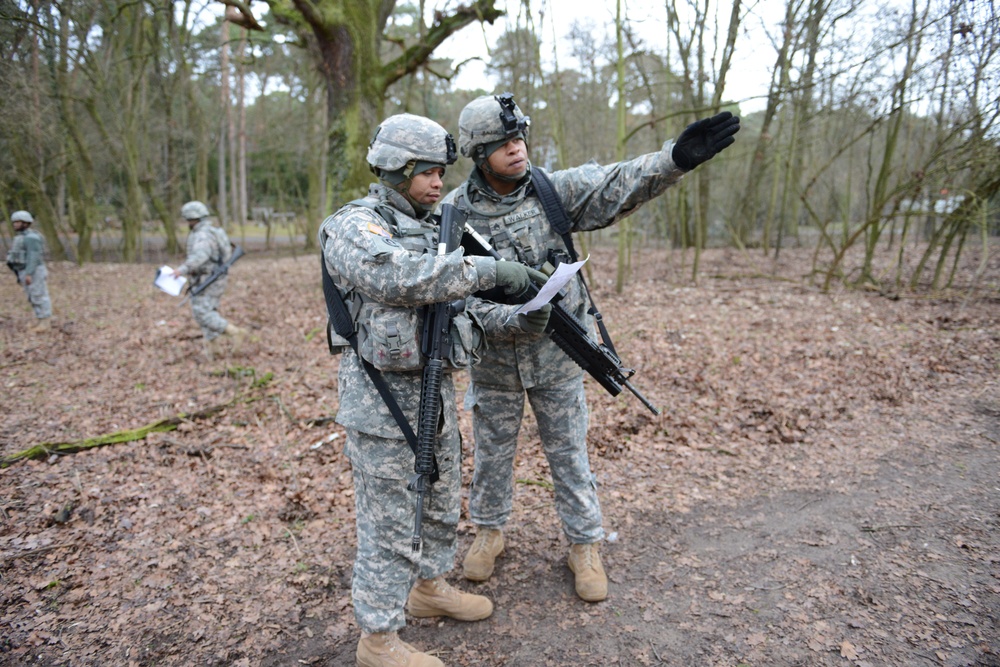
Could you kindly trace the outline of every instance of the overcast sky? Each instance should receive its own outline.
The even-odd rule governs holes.
[[[756,36],[751,41],[741,36],[730,74],[727,81],[726,98],[740,100],[744,112],[761,109],[764,105],[761,99],[750,99],[765,95],[769,78],[769,69],[774,60],[773,51],[762,26],[771,24],[780,18],[784,3],[780,0],[765,0],[752,5],[751,14],[744,20],[744,28]],[[540,31],[543,39],[542,58],[551,68],[553,32],[558,43],[560,68],[580,67],[569,55],[566,37],[573,22],[590,23],[595,31],[613,35],[616,7],[615,0],[536,0],[532,3],[536,29]],[[470,25],[444,43],[435,54],[460,61],[476,55],[488,60],[487,42],[492,46],[504,31],[509,20],[512,24],[520,7],[520,0],[498,0],[497,6],[507,6],[509,15],[482,30],[478,24]],[[624,5],[626,15],[641,37],[653,51],[663,52],[666,42],[666,15],[664,0],[627,0]],[[469,63],[456,83],[462,88],[489,87],[482,84],[486,77],[484,65]],[[728,5],[721,10],[720,21],[728,21]],[[454,0],[450,0],[446,6],[454,5]],[[751,51],[750,46],[759,45]]]

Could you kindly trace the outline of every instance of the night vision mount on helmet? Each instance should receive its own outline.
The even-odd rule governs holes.
[[[468,104],[459,115],[459,147],[462,155],[472,158],[478,163],[487,158],[492,152],[512,139],[523,139],[527,142],[530,118],[522,113],[514,101],[512,93],[506,92],[495,96],[483,96]]]

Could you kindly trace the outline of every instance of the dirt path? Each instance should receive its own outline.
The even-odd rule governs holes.
[[[705,502],[686,514],[646,512],[631,515],[621,503],[608,512],[611,524],[627,519],[627,527],[603,550],[612,579],[610,599],[593,606],[574,597],[571,576],[563,562],[565,546],[555,539],[514,553],[521,531],[513,531],[494,578],[485,585],[460,584],[494,598],[497,610],[491,619],[471,626],[446,620],[416,622],[402,634],[407,641],[435,651],[448,664],[541,667],[628,665],[801,666],[812,665],[994,667],[1000,664],[1000,428],[1000,401],[962,395],[935,419],[916,410],[881,423],[887,434],[865,433],[858,437],[894,438],[898,445],[851,470],[827,465],[810,485],[790,491],[770,486],[813,454],[804,447],[788,453],[785,472],[773,468],[754,495]],[[353,665],[354,637],[347,637],[336,647],[295,644],[267,657],[262,664]]]

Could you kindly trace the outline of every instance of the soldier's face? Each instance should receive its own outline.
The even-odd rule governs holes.
[[[23,221],[12,221],[15,232],[19,232],[24,230],[28,228],[28,223]]]
[[[445,172],[443,168],[437,167],[414,175],[411,180],[411,184],[408,192],[410,197],[419,204],[426,206],[430,208],[440,200],[443,184],[442,180]]]
[[[527,150],[524,139],[513,139],[491,153],[487,160],[490,167],[495,173],[507,177],[520,177],[526,172],[528,163]]]

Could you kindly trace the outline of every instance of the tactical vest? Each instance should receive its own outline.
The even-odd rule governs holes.
[[[357,334],[359,355],[382,372],[401,372],[421,370],[426,363],[421,350],[421,339],[423,332],[424,308],[390,306],[374,301],[359,291],[349,288],[339,274],[332,270],[330,274],[349,311]],[[395,242],[411,253],[426,254],[437,250],[437,229],[423,224],[372,198],[364,198],[347,203],[345,207],[323,222],[321,229],[352,208],[365,208],[376,213]],[[452,318],[452,351],[445,366],[450,371],[465,369],[479,361],[477,351],[483,339],[484,331],[480,322],[472,315],[463,311]],[[328,321],[328,341],[331,354],[339,354],[351,346],[345,338],[334,331],[332,323]]]

